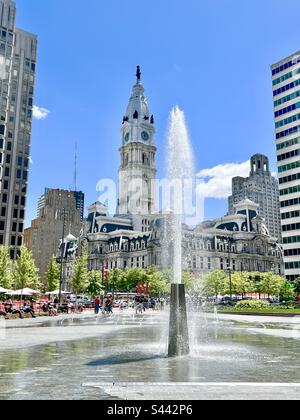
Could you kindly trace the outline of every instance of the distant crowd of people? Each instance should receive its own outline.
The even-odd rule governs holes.
[[[11,315],[18,315],[19,319],[23,319],[25,314],[30,314],[32,318],[36,318],[36,315],[33,302],[27,301],[24,302],[22,306],[20,306],[20,309],[16,309],[11,299],[8,299],[8,300],[4,302],[4,310],[0,310],[0,316],[7,318]]]
[[[100,312],[104,315],[112,315],[113,313],[114,307],[118,307],[122,311],[130,307],[134,308],[136,314],[145,312],[149,309],[156,310],[164,310],[165,306],[167,303],[164,297],[157,298],[140,295],[135,296],[134,300],[126,299],[115,302],[110,294],[109,295],[104,298],[102,302],[99,296],[96,297],[94,301],[95,314],[98,315]],[[80,303],[75,303],[65,299],[60,303],[57,296],[53,300],[40,303],[39,310],[39,314],[43,314],[51,316],[57,316],[59,312],[68,314],[77,312],[82,313],[84,310],[84,305]],[[12,315],[16,315],[21,319],[28,314],[33,318],[37,317],[34,306],[34,302],[30,301],[24,301],[24,303],[16,307],[11,299],[8,299],[0,308],[0,317],[4,317],[7,319]]]

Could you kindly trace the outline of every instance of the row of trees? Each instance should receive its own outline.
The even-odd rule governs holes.
[[[264,294],[270,296],[281,296],[282,300],[293,300],[300,291],[300,278],[292,285],[282,277],[271,273],[261,273],[233,272],[230,279],[223,270],[214,270],[203,276],[196,276],[188,272],[183,272],[183,277],[188,293],[209,296],[227,295],[231,293],[235,295],[244,295],[250,293]],[[168,292],[170,288],[171,276],[171,271],[160,272],[154,266],[144,270],[137,268],[118,269],[110,270],[108,279],[103,279],[100,271],[88,271],[87,265],[88,259],[87,249],[83,249],[82,255],[76,258],[74,262],[73,273],[71,280],[71,286],[76,293],[86,293],[92,296],[98,295],[103,290],[126,292],[135,292],[138,284],[142,284],[149,289],[151,294],[158,294]],[[6,288],[22,289],[26,287],[37,289],[41,287],[39,280],[39,274],[31,253],[25,246],[21,247],[19,257],[13,263],[10,259],[8,247],[0,246],[0,286]],[[47,281],[46,291],[53,291],[59,288],[60,280],[60,273],[61,267],[53,256],[50,261],[46,275]]]
[[[0,250],[0,286],[7,289],[13,288],[16,289],[23,289],[26,287],[30,287],[36,289],[40,288],[39,275],[39,271],[36,266],[31,253],[25,246],[22,246],[20,250],[20,255],[16,261],[12,262],[10,258],[9,252],[9,248],[1,245]]]
[[[88,255],[84,249],[82,255],[75,260],[73,270],[73,275],[70,281],[72,288],[77,294],[84,293],[93,296],[100,294],[101,290],[127,292],[136,292],[138,284],[142,284],[151,291],[152,295],[167,292],[169,289],[168,285],[169,280],[166,274],[159,271],[154,267],[150,267],[147,271],[137,268],[128,268],[124,270],[116,269],[109,271],[108,279],[103,279],[101,271],[88,271],[87,267]],[[56,261],[55,256],[50,261],[47,274],[48,290],[53,291],[59,287],[60,275],[60,266]]]
[[[228,295],[231,293],[234,295],[243,295],[255,293],[262,295],[273,296],[280,297],[283,301],[293,300],[297,297],[295,296],[300,293],[300,279],[293,284],[289,283],[286,279],[278,275],[269,272],[267,273],[233,272],[230,279],[223,270],[214,270],[202,277],[192,279],[190,274],[187,284],[190,291],[203,295],[212,297],[212,296],[216,297],[220,295]]]

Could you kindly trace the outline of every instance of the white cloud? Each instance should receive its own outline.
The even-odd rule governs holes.
[[[46,119],[50,112],[50,111],[45,108],[36,106],[33,106],[33,118],[38,119],[36,120],[41,120]]]
[[[197,188],[197,192],[201,197],[206,198],[227,199],[232,193],[232,178],[239,176],[244,177],[249,176],[250,168],[250,160],[242,163],[235,163],[221,164],[216,166],[212,168],[206,169],[201,170],[197,175],[200,180],[200,183]]]

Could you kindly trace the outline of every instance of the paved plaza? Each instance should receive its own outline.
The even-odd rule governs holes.
[[[135,315],[134,311],[117,312],[110,317],[85,314],[1,322],[0,361],[0,399],[88,399],[103,400],[116,399],[123,400],[134,399],[192,400],[207,399],[299,399],[300,383],[299,363],[300,337],[300,317],[288,318],[223,315],[190,314],[191,355],[183,358],[167,358],[168,312],[148,312],[144,315]]]

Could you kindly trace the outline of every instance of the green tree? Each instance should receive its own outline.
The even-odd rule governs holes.
[[[231,289],[232,294],[239,295],[243,295],[243,296],[247,293],[252,292],[254,289],[253,283],[250,280],[249,275],[250,274],[246,273],[235,272],[231,274]],[[230,293],[230,278],[228,277],[227,276],[225,283],[225,287],[224,291],[226,295]]]
[[[272,273],[262,273],[261,276],[261,280],[259,286],[259,293],[263,293],[268,295],[268,297],[273,296],[279,296],[285,281],[285,280],[282,276],[276,275]]]
[[[294,283],[294,289],[298,296],[299,294],[300,296],[300,277],[296,279]]]
[[[124,271],[118,268],[116,268],[111,270],[110,269],[107,285],[110,290],[111,290],[118,291],[116,290],[122,291],[126,291],[126,284],[124,281]]]
[[[184,282],[186,290],[188,291],[192,291],[193,287],[193,284],[195,280],[195,276],[192,273],[185,271],[182,274],[182,281]]]
[[[76,258],[74,263],[73,276],[71,279],[71,283],[73,290],[77,293],[83,293],[86,289],[88,286],[88,271],[87,267],[88,255],[87,248],[83,246],[82,251],[82,255]]]
[[[147,277],[146,282],[149,288],[149,291],[151,295],[159,295],[160,293],[164,293],[168,291],[169,287],[168,281],[167,278],[164,273],[159,271],[154,267],[150,267],[147,271],[146,273]]]
[[[23,245],[20,249],[20,254],[15,262],[13,270],[13,284],[15,288],[24,290],[23,289],[27,287],[38,289],[40,285],[39,280],[39,271],[35,264],[31,251],[29,251],[27,247]]]
[[[48,265],[48,269],[46,274],[47,282],[47,288],[49,292],[53,292],[59,288],[60,280],[60,274],[61,268],[59,264],[58,264],[54,255],[53,255],[50,260],[49,264]]]
[[[224,294],[224,293],[226,286],[227,277],[223,270],[213,270],[204,276],[203,283],[203,293],[208,296],[214,296],[217,298],[219,294]]]
[[[11,262],[9,252],[9,248],[1,245],[0,250],[0,286],[4,288],[9,289],[11,286],[12,279],[11,272]]]
[[[86,293],[90,296],[98,296],[104,288],[102,281],[102,273],[98,271],[90,271],[88,274],[88,285],[86,289]]]
[[[136,286],[137,288],[138,283],[145,283],[147,280],[147,275],[145,271],[141,269],[137,268],[129,268],[125,270],[124,275],[123,283],[126,291],[136,291]]]
[[[280,301],[283,302],[288,302],[295,301],[296,297],[296,292],[293,285],[287,281],[284,281],[280,291]]]

